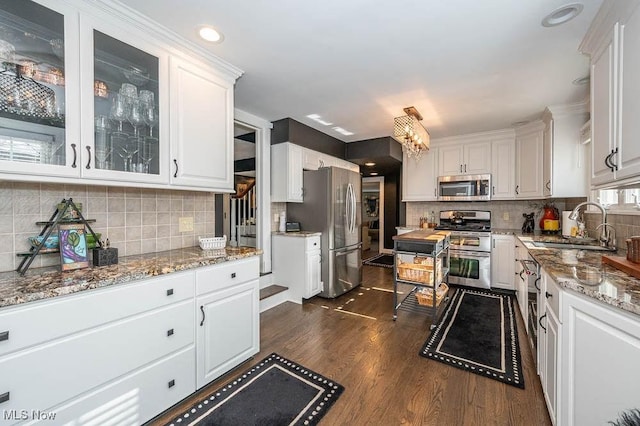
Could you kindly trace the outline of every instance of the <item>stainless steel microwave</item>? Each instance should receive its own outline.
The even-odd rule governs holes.
[[[486,201],[491,199],[491,174],[482,174],[480,175],[468,175],[442,176],[438,177],[438,199],[442,201]]]

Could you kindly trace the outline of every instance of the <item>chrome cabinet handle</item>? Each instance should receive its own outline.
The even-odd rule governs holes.
[[[86,147],[86,148],[88,152],[88,159],[86,167],[86,169],[90,169],[91,168],[90,163],[91,165],[91,148],[88,144]]]
[[[202,313],[202,319],[200,325],[201,326],[203,326],[205,319],[205,315],[204,306],[202,305],[201,304],[200,309]]]
[[[5,341],[9,339],[9,331],[3,331],[5,332],[0,332],[0,341]]]
[[[10,400],[10,392],[6,392],[2,394],[0,394],[0,403],[6,402]]]
[[[71,166],[72,168],[76,168],[77,157],[76,144],[72,142],[71,147],[73,151],[73,161]]]
[[[542,322],[542,319],[546,317],[547,315],[548,314],[544,314],[543,316],[539,318],[539,323],[540,327],[544,330],[545,334],[547,330],[543,325]]]
[[[173,161],[175,165],[175,169],[174,178],[177,178],[178,170],[179,169],[178,166],[177,159],[174,158]]]

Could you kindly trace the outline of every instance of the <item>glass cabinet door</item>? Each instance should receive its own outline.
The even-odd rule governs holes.
[[[77,153],[69,153],[71,146],[67,146],[67,135],[65,100],[65,80],[68,76],[65,72],[65,18],[62,14],[29,0],[0,0],[0,160],[3,171],[38,173],[39,169],[48,168],[50,174],[53,166],[64,171],[64,166],[73,164],[69,157],[75,157]],[[63,174],[77,173],[70,168]]]
[[[94,49],[94,127],[93,166],[97,169],[139,174],[156,175],[160,174],[159,123],[159,58],[149,54],[94,29],[93,33]]]

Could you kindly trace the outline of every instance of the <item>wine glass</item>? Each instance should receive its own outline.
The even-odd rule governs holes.
[[[129,172],[134,171],[132,167],[132,159],[134,155],[138,152],[138,147],[136,143],[131,143],[135,141],[133,139],[129,139],[124,145],[120,147],[119,156],[123,159],[124,163],[124,171]]]
[[[140,103],[138,99],[132,99],[127,115],[127,119],[133,127],[134,131],[134,138],[138,139],[137,138],[138,134],[138,126],[143,123],[143,116],[141,112],[141,107]]]
[[[145,104],[143,108],[143,120],[145,124],[149,127],[149,139],[153,138],[153,130],[154,126],[158,123],[158,114],[157,110],[153,104]]]
[[[112,102],[111,113],[111,117],[118,122],[118,132],[122,133],[122,122],[127,119],[128,115],[128,107],[125,96],[119,93],[114,95]]]

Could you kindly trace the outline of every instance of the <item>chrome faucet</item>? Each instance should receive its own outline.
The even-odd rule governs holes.
[[[605,209],[601,204],[594,202],[587,201],[579,204],[575,207],[569,216],[569,219],[574,220],[578,219],[578,214],[581,207],[589,205],[592,205],[598,208],[601,212],[602,216],[602,220],[601,224],[596,227],[596,231],[601,227],[599,241],[603,247],[608,247],[615,248],[615,230],[612,225],[607,223],[607,213]],[[609,228],[610,228],[614,231],[612,236]],[[611,242],[614,245],[610,246]]]

